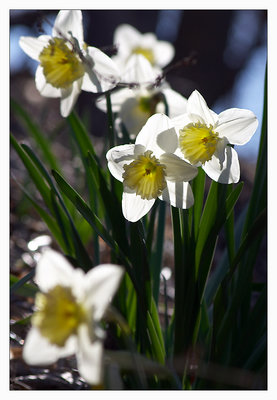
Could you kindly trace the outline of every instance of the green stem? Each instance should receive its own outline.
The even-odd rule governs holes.
[[[114,125],[112,107],[111,102],[110,93],[106,93],[106,103],[107,107],[108,125],[108,140],[109,148],[111,148],[115,146],[115,142]]]
[[[172,227],[173,231],[174,245],[174,253],[175,275],[175,329],[174,350],[174,354],[179,354],[183,349],[183,317],[182,312],[183,296],[184,294],[182,289],[183,287],[183,275],[184,271],[183,264],[183,242],[181,234],[181,215],[180,210],[174,207],[171,207]]]

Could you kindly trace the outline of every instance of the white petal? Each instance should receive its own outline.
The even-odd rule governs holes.
[[[134,193],[129,193],[125,192],[125,188],[124,190],[122,200],[122,208],[123,214],[126,219],[131,222],[135,222],[137,221],[149,212],[155,202],[155,199],[147,200],[148,199],[143,199],[139,196]]]
[[[39,259],[36,269],[35,281],[38,285],[41,291],[46,292],[54,286],[59,284],[65,286],[71,286],[74,281],[74,269],[64,256],[57,252],[47,247]]]
[[[166,101],[168,105],[169,113],[169,118],[173,118],[179,115],[186,113],[187,105],[187,99],[175,91],[170,88],[165,88],[161,90],[166,99]]]
[[[137,83],[141,84],[146,83],[153,83],[158,75],[156,70],[152,67],[150,63],[143,55],[139,54],[134,54],[129,58],[123,73],[122,74],[122,81],[130,83]]]
[[[212,179],[220,183],[228,184],[231,183],[237,183],[240,178],[240,169],[238,157],[237,153],[232,147],[228,146],[225,149],[225,158],[223,164],[217,157],[213,156],[211,160],[206,162],[202,167],[208,176]]]
[[[157,158],[164,152],[172,152],[172,148],[176,149],[178,142],[175,130],[172,125],[171,121],[166,115],[162,114],[155,114],[150,117],[138,135],[135,143],[142,145],[148,150],[152,150],[154,154]]]
[[[185,209],[190,208],[194,203],[194,199],[192,190],[190,184],[186,182],[173,182],[167,181],[167,186],[159,197],[161,200],[165,201],[175,207]]]
[[[23,352],[23,358],[25,362],[31,365],[47,365],[51,364],[55,362],[60,358],[66,357],[74,354],[77,348],[76,343],[76,336],[71,336],[67,341],[64,347],[60,347],[52,344],[44,337],[40,333],[38,329],[33,326],[28,333],[24,343]]]
[[[130,25],[126,24],[122,24],[116,28],[114,35],[114,44],[118,46],[118,55],[121,57],[127,57],[129,56],[131,52],[133,47],[135,47],[139,45],[141,40],[141,33],[135,29],[135,28]]]
[[[93,69],[86,66],[86,71],[83,77],[82,82],[81,90],[94,93],[102,92],[103,91],[101,85],[101,83]]]
[[[122,105],[127,99],[134,96],[134,91],[128,88],[125,88],[111,93],[110,97],[111,99],[112,109],[114,113],[115,113],[119,112]],[[106,98],[105,96],[100,96],[96,101],[96,106],[101,110],[105,112],[107,112]]]
[[[196,90],[195,89],[188,99],[187,110],[188,113],[195,114],[199,116],[204,120],[207,125],[211,125],[214,126],[217,121],[215,118],[216,114],[209,109],[206,102],[200,93]]]
[[[53,36],[57,36],[59,37],[64,36],[70,40],[72,36],[67,32],[71,32],[73,36],[78,40],[80,47],[82,47],[84,41],[83,37],[83,33],[82,12],[79,10],[61,10],[58,14],[55,21],[53,29]]]
[[[46,80],[43,72],[43,68],[39,65],[36,71],[35,80],[36,86],[41,95],[47,97],[52,97],[54,98],[61,97],[61,89],[56,88],[50,84],[46,82]]]
[[[134,154],[135,145],[133,144],[128,144],[126,145],[117,146],[111,149],[107,152],[106,156],[108,163],[108,167],[112,175],[118,180],[122,182],[123,180],[122,176],[124,172],[124,170],[123,165],[128,164],[133,161],[135,157]]]
[[[42,35],[36,38],[34,37],[20,37],[19,44],[23,51],[30,57],[36,60],[37,61],[39,61],[39,56],[44,47],[46,46],[51,38],[49,35]]]
[[[121,107],[120,111],[118,115],[122,121],[126,129],[131,137],[136,137],[149,118],[149,114],[147,111],[143,111],[139,105],[139,99],[133,96],[125,100]]]
[[[233,108],[225,111],[219,114],[218,127],[217,125],[216,130],[220,135],[221,137],[224,136],[228,139],[231,144],[243,145],[249,141],[255,132],[258,125],[258,121],[256,117],[252,111],[243,109]]]
[[[151,32],[146,33],[142,34],[141,35],[139,46],[143,48],[151,49],[155,50],[154,49],[157,44],[157,38],[155,34]]]
[[[187,125],[193,122],[191,119],[189,114],[185,113],[186,114],[181,114],[172,118],[171,117],[172,125],[173,123],[175,129],[178,136],[179,137],[180,130],[184,128]]]
[[[153,49],[154,53],[155,63],[161,67],[162,68],[169,64],[172,60],[174,58],[175,52],[174,46],[170,43],[165,41],[157,41],[156,44]]]
[[[92,343],[91,343],[89,335],[88,328],[84,325],[79,328],[78,336],[78,340],[79,346],[77,354],[77,364],[80,375],[89,383],[95,385],[100,384],[102,380],[102,376],[103,372],[102,370],[103,366],[103,346],[102,342],[98,340]]]
[[[198,169],[185,161],[174,154],[170,153],[165,153],[161,155],[159,159],[162,164],[166,165],[166,181],[182,182],[186,182],[192,180],[198,173]]]
[[[73,82],[72,86],[68,89],[66,90],[62,89],[61,93],[62,93],[60,109],[62,117],[67,117],[71,112],[76,102],[81,90],[80,85],[82,80],[80,79],[78,80]]]
[[[91,58],[93,62],[93,71],[97,79],[97,82],[94,76],[89,73],[89,75],[91,82],[94,86],[94,92],[103,92],[111,89],[116,86],[120,79],[120,74],[117,66],[113,60],[97,48],[93,47],[88,47],[87,49],[88,53]]]
[[[108,264],[103,264],[98,266],[91,269],[86,275],[85,280],[85,284],[84,289],[86,294],[85,303],[88,308],[92,307],[93,315],[93,320],[100,320],[103,316],[106,310],[119,286],[124,273],[124,269],[118,265]]]

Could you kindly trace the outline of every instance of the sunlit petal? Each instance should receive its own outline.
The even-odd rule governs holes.
[[[167,181],[167,186],[159,197],[161,200],[165,201],[171,205],[175,207],[185,209],[189,208],[194,204],[194,200],[193,193],[191,189],[190,184],[186,182],[173,182]]]
[[[221,137],[225,136],[229,141],[230,143],[238,145],[243,145],[249,141],[252,137],[256,130],[258,125],[258,121],[256,117],[252,111],[243,109],[233,108],[224,111],[218,115],[218,120],[217,131]]]
[[[110,264],[104,264],[93,268],[86,275],[85,284],[84,289],[86,293],[86,297],[85,301],[87,306],[93,309],[93,316],[95,320],[100,320],[105,312],[107,307],[111,301],[115,293],[118,288],[124,272],[123,268],[116,265]]]
[[[131,222],[135,222],[137,221],[145,215],[147,214],[154,204],[155,203],[155,199],[147,200],[148,199],[143,199],[135,193],[128,193],[125,191],[123,192],[122,203],[122,209],[124,217]]]
[[[237,183],[240,178],[240,168],[237,153],[232,147],[228,146],[225,149],[225,155],[223,163],[220,159],[215,156],[213,156],[211,160],[205,163],[202,167],[208,176],[212,179],[220,183],[228,184],[233,183]]]

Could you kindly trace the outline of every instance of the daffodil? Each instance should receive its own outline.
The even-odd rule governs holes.
[[[141,55],[135,54],[130,57],[122,74],[122,80],[130,85],[135,84],[134,87],[120,89],[111,93],[112,111],[117,114],[118,122],[122,123],[127,130],[131,138],[135,138],[149,117],[156,113],[166,113],[165,103],[167,104],[168,110],[168,116],[172,118],[182,113],[186,110],[187,99],[175,91],[171,89],[168,83],[164,81],[159,85],[155,85],[158,76],[157,72],[151,65],[147,59]],[[97,107],[103,111],[107,111],[105,98],[101,97],[96,102]]]
[[[32,326],[26,337],[23,350],[23,357],[26,363],[33,365],[47,365],[55,362],[60,358],[76,354],[77,364],[80,374],[88,383],[96,385],[102,381],[102,366],[104,330],[98,325],[118,287],[123,274],[123,269],[117,265],[105,264],[95,267],[86,274],[80,269],[74,269],[62,255],[48,248],[39,259],[35,276],[35,280],[40,290],[36,296],[35,303],[36,310],[32,317]]]
[[[118,26],[114,34],[114,43],[118,48],[118,53],[113,58],[122,69],[132,54],[141,54],[155,67],[163,68],[164,67],[171,62],[175,54],[174,46],[168,42],[158,40],[154,33],[148,33],[142,34],[132,26],[127,24],[123,24]]]
[[[199,92],[195,90],[188,99],[187,112],[172,119],[174,125],[178,136],[180,150],[183,154],[185,159],[195,166],[201,166],[208,176],[215,181],[226,184],[239,182],[240,177],[240,167],[237,153],[232,145],[244,145],[249,141],[257,129],[258,121],[253,112],[249,110],[234,108],[228,109],[218,114],[209,109],[204,99]]]
[[[197,168],[189,164],[175,153],[178,148],[178,138],[170,119],[165,114],[155,114],[149,118],[147,122],[139,133],[136,138],[135,144],[128,144],[114,147],[108,151],[107,156],[109,170],[114,177],[123,183],[122,211],[125,218],[131,222],[135,222],[148,213],[157,198],[163,200],[176,207],[185,209],[191,207],[194,202],[193,194],[189,183],[197,174]]]
[[[61,97],[61,114],[64,118],[69,115],[73,108],[78,96],[82,90],[90,92],[104,92],[114,87],[120,81],[118,68],[110,58],[97,48],[89,46],[84,42],[83,33],[82,14],[80,10],[61,10],[57,16],[52,31],[52,36],[46,35],[41,35],[37,38],[33,37],[21,37],[19,43],[24,52],[29,56],[39,62],[35,78],[36,87],[43,96],[50,97]]]

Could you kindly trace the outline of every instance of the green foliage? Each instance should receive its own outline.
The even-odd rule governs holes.
[[[120,367],[122,383],[138,388],[159,389],[167,388],[174,389],[210,389],[241,388],[242,384],[239,378],[235,381],[228,380],[228,374],[235,367],[235,377],[248,372],[263,382],[266,369],[267,323],[266,311],[267,295],[266,283],[253,281],[253,273],[261,246],[265,241],[267,222],[267,172],[266,168],[267,152],[267,85],[265,81],[264,115],[259,153],[253,190],[247,209],[238,216],[235,211],[237,202],[243,189],[243,182],[233,185],[223,185],[213,181],[205,194],[206,178],[202,168],[192,183],[195,200],[194,206],[187,211],[171,207],[172,232],[174,243],[174,270],[175,288],[174,311],[171,319],[168,313],[167,282],[163,280],[164,294],[163,313],[160,312],[161,301],[160,297],[161,271],[163,265],[164,237],[167,211],[166,204],[157,200],[150,213],[140,221],[131,224],[124,219],[121,207],[122,185],[111,177],[104,162],[97,156],[92,141],[83,123],[73,111],[67,119],[69,132],[81,160],[87,190],[85,194],[68,183],[60,166],[53,154],[49,141],[22,108],[13,101],[12,110],[25,126],[40,150],[42,160],[30,146],[19,144],[11,134],[11,144],[24,165],[35,188],[35,193],[30,193],[18,183],[26,197],[45,223],[62,252],[70,258],[74,264],[87,271],[101,262],[99,247],[100,239],[109,247],[111,262],[123,265],[126,273],[114,302],[118,313],[111,322],[113,333],[118,351],[109,351],[109,357]],[[34,296],[37,288],[27,282],[33,278],[33,271],[20,280],[11,275],[11,292],[26,296]],[[107,148],[114,144],[114,120],[109,93],[106,97],[108,108],[108,133]],[[220,260],[216,264],[214,258],[219,237],[224,238],[225,246]],[[207,365],[211,365],[215,372],[222,367],[224,372],[218,382],[209,375]],[[191,353],[199,368],[192,369]],[[251,378],[246,389],[254,388]],[[90,236],[89,247],[86,238],[88,232]]]

